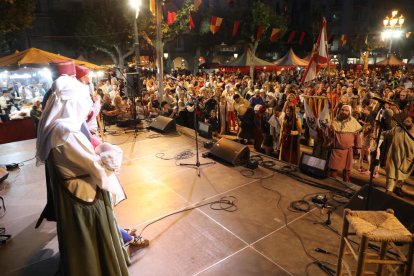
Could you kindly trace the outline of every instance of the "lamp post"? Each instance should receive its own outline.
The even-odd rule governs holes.
[[[136,13],[135,12],[134,31],[134,40],[135,38],[134,47],[135,52],[136,68],[136,72],[139,73],[140,71],[140,65],[139,67],[140,61],[139,41],[138,31],[138,27],[137,24],[139,12],[141,5],[141,0],[129,0],[131,7],[134,8]]]
[[[236,58],[237,60],[238,54],[238,53],[234,53],[233,55],[235,60]]]
[[[394,38],[399,38],[403,34],[402,27],[404,23],[405,19],[403,15],[399,15],[397,10],[393,10],[391,16],[387,15],[383,20],[384,30],[382,34],[383,39],[390,39],[389,48],[387,59],[387,66],[389,66],[392,48],[392,43]]]

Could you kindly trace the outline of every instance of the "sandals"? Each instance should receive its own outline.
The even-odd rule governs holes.
[[[133,246],[139,248],[139,249],[144,248],[149,246],[149,240],[147,239],[145,239],[141,237],[134,237],[134,240],[129,243],[130,246]]]

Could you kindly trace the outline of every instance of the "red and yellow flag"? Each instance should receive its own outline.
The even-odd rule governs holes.
[[[340,42],[341,40],[341,46],[344,46],[347,42],[347,36],[344,34],[342,34],[341,37]]]
[[[220,28],[223,18],[218,17],[214,16],[212,16],[211,21],[210,27],[210,31],[214,34],[218,32]]]
[[[281,29],[279,28],[273,28],[270,36],[270,40],[271,42],[275,42],[279,37],[281,32]]]

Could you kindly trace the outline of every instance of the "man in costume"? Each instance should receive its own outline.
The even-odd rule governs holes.
[[[406,129],[411,135],[411,137],[400,127],[395,127],[388,131],[383,132],[381,136],[382,140],[387,137],[392,140],[386,161],[386,176],[387,192],[394,192],[400,196],[404,195],[401,188],[404,182],[411,174],[414,168],[414,141],[412,138],[414,135],[413,117],[408,116],[404,119],[403,124]]]
[[[237,114],[239,121],[239,125],[238,138],[244,141],[246,139],[248,142],[253,143],[254,137],[254,123],[255,117],[253,108],[250,107],[250,102],[242,97],[238,94],[233,95],[234,102],[233,107]]]
[[[353,148],[360,149],[361,147],[361,140],[359,134],[362,128],[361,126],[355,118],[351,116],[352,112],[351,106],[347,105],[343,105],[340,110],[338,115],[334,121],[333,126],[333,146],[330,158],[329,160],[330,176],[336,177],[338,170],[343,170],[343,181],[348,182],[350,181],[350,171],[352,167],[353,153]]]
[[[123,155],[113,146],[105,144],[94,149],[86,134],[81,131],[81,126],[85,121],[92,105],[88,87],[80,82],[75,77],[75,65],[68,61],[66,64],[55,64],[59,76],[53,84],[39,124],[36,156],[38,164],[46,163],[46,178],[48,187],[48,200],[45,210],[41,217],[56,221],[60,255],[60,272],[65,275],[128,275],[127,265],[130,261],[122,245],[122,239],[113,214],[109,193],[111,193],[115,204],[125,199],[125,194],[113,171],[119,168]],[[108,160],[117,160],[117,162],[108,162]]]

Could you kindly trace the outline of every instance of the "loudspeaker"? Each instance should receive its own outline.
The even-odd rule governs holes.
[[[327,160],[306,153],[302,153],[301,159],[300,162],[299,167],[302,173],[318,178],[326,178],[328,175],[328,170],[327,166],[328,164]]]
[[[231,140],[222,137],[219,141],[214,144],[210,152],[210,155],[224,161],[229,163],[235,166],[245,164],[250,158],[250,151],[248,146],[240,144]]]
[[[407,201],[398,197],[393,194],[389,194],[382,191],[378,189],[373,187],[371,190],[369,202],[368,210],[378,211],[379,210],[394,209],[394,214],[405,227],[413,234],[414,228],[414,205]],[[358,191],[354,195],[349,202],[345,207],[354,210],[366,210],[366,205],[369,187],[369,185],[365,185]]]
[[[128,97],[141,97],[143,88],[143,82],[145,78],[145,77],[136,72],[132,73],[127,73],[126,76],[125,88],[125,92]]]
[[[162,116],[157,116],[159,117],[154,118],[150,126],[149,127],[150,129],[164,133],[175,131],[176,131],[176,124],[174,120],[174,119],[168,117]]]

